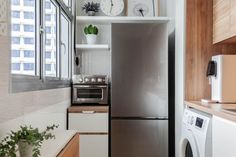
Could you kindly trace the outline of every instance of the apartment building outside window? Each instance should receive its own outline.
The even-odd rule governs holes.
[[[71,30],[72,24],[72,13],[70,8],[61,7],[63,1],[55,0],[11,0],[11,10],[12,24],[11,39],[12,43],[11,47],[12,51],[11,66],[11,72],[16,79],[13,79],[13,85],[15,80],[29,76],[34,78],[34,80],[39,79],[40,83],[43,78],[45,80],[41,82],[43,82],[50,78],[54,80],[70,80],[70,75],[72,44],[71,46],[72,36]],[[61,30],[62,30],[68,33],[68,37],[66,40],[61,38],[63,37]],[[61,21],[66,18],[69,25],[64,26]],[[63,50],[61,49],[69,51],[67,52],[60,52]],[[61,54],[66,54],[65,59]],[[41,29],[45,30],[42,32],[37,30]],[[68,4],[72,4],[70,0],[69,0]],[[69,74],[64,76],[64,73]],[[63,66],[67,67],[62,69]],[[40,28],[41,25],[44,28]],[[62,5],[67,5],[66,3]],[[42,12],[42,7],[44,7]]]

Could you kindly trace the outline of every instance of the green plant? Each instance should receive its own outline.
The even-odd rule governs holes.
[[[97,35],[98,33],[98,28],[96,26],[90,25],[88,27],[87,25],[84,29],[84,32],[86,35],[91,34]]]
[[[86,13],[90,12],[88,11],[98,12],[99,10],[100,4],[98,3],[91,2],[87,2],[87,4],[86,2],[82,8],[84,10],[85,10]]]
[[[16,152],[18,151],[18,147],[16,146],[20,143],[18,142],[25,142],[33,147],[33,157],[39,157],[40,155],[40,149],[44,140],[52,139],[56,136],[49,132],[53,130],[56,128],[58,128],[58,125],[55,125],[55,124],[51,126],[47,126],[45,130],[41,132],[39,132],[38,128],[33,128],[30,126],[20,126],[20,130],[19,130],[15,132],[13,131],[1,141],[0,146],[0,157],[16,157]]]

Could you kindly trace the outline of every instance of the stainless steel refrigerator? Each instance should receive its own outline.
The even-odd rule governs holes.
[[[112,68],[111,91],[111,157],[168,157],[168,26],[164,22],[163,24],[112,24]]]

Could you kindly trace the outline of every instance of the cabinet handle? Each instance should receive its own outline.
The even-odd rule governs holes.
[[[96,111],[82,111],[83,114],[92,114],[96,113]]]

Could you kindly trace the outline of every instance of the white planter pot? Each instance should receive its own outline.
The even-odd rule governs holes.
[[[97,40],[97,35],[92,34],[88,34],[86,35],[87,43],[88,44],[96,44]]]
[[[19,149],[20,157],[32,157],[33,155],[33,146],[28,144],[28,143],[24,141],[20,141],[18,144]]]

